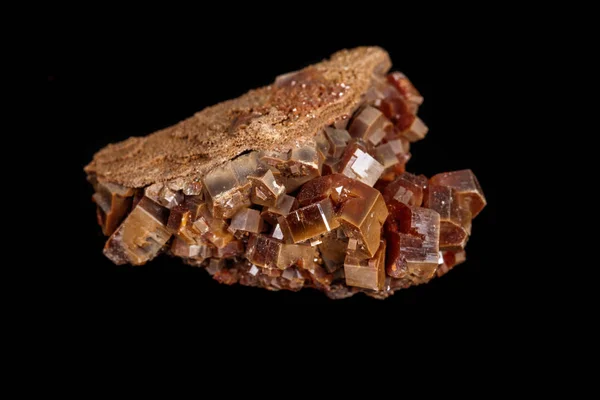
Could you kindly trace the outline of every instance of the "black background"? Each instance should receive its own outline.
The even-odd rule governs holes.
[[[159,29],[151,33],[145,30],[107,37],[100,33],[81,40],[76,31],[46,39],[47,82],[45,108],[53,153],[51,168],[59,168],[63,178],[60,190],[72,191],[67,204],[61,201],[59,206],[67,209],[56,234],[69,250],[52,254],[61,261],[61,285],[55,290],[72,307],[79,307],[82,313],[101,310],[131,315],[147,312],[187,312],[191,315],[213,313],[233,319],[244,315],[269,314],[295,304],[311,304],[340,311],[349,311],[364,307],[373,312],[387,310],[393,316],[419,309],[448,311],[461,310],[477,317],[487,313],[498,301],[497,288],[503,261],[497,236],[498,177],[501,167],[495,154],[503,150],[497,138],[502,134],[498,121],[504,116],[495,106],[494,97],[502,90],[495,53],[489,42],[477,35],[478,27],[449,24],[437,27],[436,33],[419,34],[423,26],[350,32],[317,28],[319,34],[312,36],[301,30],[236,30],[231,40],[218,29],[193,30],[165,35]],[[468,168],[476,172],[489,204],[473,223],[473,234],[467,246],[467,261],[449,274],[426,285],[400,291],[383,302],[360,295],[344,300],[332,301],[314,290],[272,292],[248,287],[219,285],[203,270],[186,266],[177,260],[162,256],[142,267],[115,266],[101,254],[105,239],[95,221],[95,206],[91,201],[92,189],[85,179],[83,168],[97,151],[108,143],[146,134],[173,124],[212,104],[241,95],[249,89],[268,84],[278,75],[319,61],[337,50],[359,45],[379,45],[389,50],[394,70],[404,71],[426,99],[418,114],[430,128],[426,139],[413,145],[408,171],[430,175],[440,172]]]

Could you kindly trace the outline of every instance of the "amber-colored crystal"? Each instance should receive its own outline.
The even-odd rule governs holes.
[[[258,233],[262,231],[263,227],[263,221],[259,211],[253,209],[245,208],[240,210],[234,215],[228,228],[230,232],[234,232],[238,230],[254,233]]]
[[[416,117],[411,123],[407,129],[402,131],[402,136],[412,142],[418,141],[423,139],[428,132],[428,128],[423,122],[420,118]]]
[[[455,252],[453,251],[442,251],[442,259],[443,261],[438,267],[436,274],[439,278],[447,273],[457,265],[463,263],[466,259],[466,253],[463,249]]]
[[[321,238],[321,242],[318,246],[322,260],[328,272],[333,273],[344,265],[344,262],[348,245],[348,239],[343,233],[343,229],[337,229],[325,235]]]
[[[462,207],[455,194],[454,189],[444,186],[435,185],[430,182],[424,198],[424,206],[436,211],[440,214],[440,219],[441,223],[440,230],[440,249],[453,250],[463,249],[466,244],[471,228],[471,222],[472,216],[470,211]]]
[[[207,201],[211,208],[210,212],[216,218],[230,218],[240,209],[251,205],[250,195],[253,184],[247,178],[257,172],[258,166],[258,156],[256,152],[252,152],[241,156],[213,170],[203,178],[203,183],[207,196]]]
[[[213,251],[214,247],[208,242],[201,238],[196,242],[194,244],[190,244],[181,238],[179,237],[175,237],[171,245],[171,251],[173,255],[184,258],[193,258],[196,262],[201,262],[210,257],[213,256]]]
[[[303,268],[309,268],[314,261],[315,255],[315,249],[311,246],[307,245],[289,244],[284,244],[276,264],[278,268],[283,269],[293,265],[297,265]]]
[[[245,250],[244,243],[240,240],[233,240],[228,243],[224,246],[220,248],[217,248],[216,257],[223,258],[230,258],[235,256],[239,256],[243,255]]]
[[[401,132],[403,132],[410,128],[410,127],[417,117],[416,117],[409,104],[402,98],[398,96],[391,96],[382,100],[380,104],[380,108],[385,117],[389,118]]]
[[[146,197],[142,199],[108,240],[104,249],[104,254],[116,264],[122,264],[129,263],[133,265],[141,265],[155,257],[171,236],[171,234],[166,227],[168,215],[168,209],[161,206]]]
[[[486,204],[486,200],[482,190],[477,179],[471,170],[462,170],[458,171],[448,172],[435,175],[430,179],[431,183],[435,185],[446,186],[452,188],[457,199],[462,207],[469,210],[473,218],[479,214]]]
[[[325,159],[325,160],[322,167],[322,171],[321,175],[328,175],[332,174],[337,173],[338,169],[339,159],[338,159],[331,157],[329,157]]]
[[[227,269],[229,268],[222,268],[216,272],[212,277],[220,283],[228,285],[232,285],[238,282],[240,277],[237,269],[233,268]]]
[[[298,208],[298,203],[295,197],[284,194],[281,197],[278,204],[273,207],[264,207],[261,216],[264,220],[273,225],[277,224],[277,218],[280,216],[286,216],[292,211]]]
[[[108,236],[112,234],[117,228],[131,208],[133,196],[135,192],[133,189],[110,183],[98,183],[96,186],[96,193],[92,196],[93,200],[98,206],[98,220],[104,234]]]
[[[261,161],[279,173],[278,179],[285,187],[286,193],[290,193],[294,191],[303,184],[316,177],[320,176],[321,164],[323,160],[319,156],[315,142],[315,146],[308,145],[293,149],[286,155],[274,153],[261,156]]]
[[[358,252],[362,254],[365,258],[373,257],[379,245],[381,228],[388,215],[388,211],[382,196],[378,191],[360,182],[355,181],[348,185],[335,187],[335,193],[340,193],[341,205],[338,214],[338,218],[345,233],[348,237],[358,240]]]
[[[317,134],[315,138],[317,151],[319,152],[321,158],[324,159],[328,157],[330,150],[330,144],[325,134],[325,129]]]
[[[193,224],[194,229],[202,235],[206,239],[216,246],[217,248],[221,248],[225,246],[235,238],[232,233],[228,231],[226,222],[222,219],[214,218],[209,212],[205,204],[203,204],[198,213],[198,217]]]
[[[329,145],[329,150],[328,155],[335,159],[337,159],[341,157],[348,142],[351,138],[350,134],[344,129],[338,129],[327,127],[324,131],[324,135]]]
[[[388,185],[386,187],[383,192],[384,199],[388,202],[393,199],[409,206],[421,206],[423,199],[423,193],[427,186],[427,178],[423,176],[418,176],[408,173],[404,173]]]
[[[374,158],[368,153],[366,147],[358,142],[356,142],[348,145],[338,166],[338,171],[342,174],[350,178],[358,180],[370,186],[373,186],[382,174],[385,168]]]
[[[318,202],[299,209],[290,213],[286,216],[280,216],[277,221],[281,227],[285,240],[291,243],[298,243],[330,231],[338,227],[340,223],[334,218],[335,214],[331,200],[327,198]]]
[[[419,207],[411,207],[393,200],[387,204],[391,214],[385,225],[387,243],[386,268],[388,274],[395,278],[402,278],[408,275],[416,284],[430,280],[438,267],[439,259],[440,216],[436,211]]]
[[[181,205],[173,208],[170,212],[167,224],[167,227],[171,233],[181,236],[183,240],[189,243],[194,243],[195,241],[193,237],[189,237],[187,229],[191,224],[192,219],[191,212],[182,206]]]
[[[352,180],[343,175],[337,174],[332,174],[314,179],[304,185],[299,192],[296,197],[300,207],[304,207],[330,197],[333,194],[336,187],[351,186]],[[337,205],[339,201],[338,198],[340,194],[333,198]],[[341,189],[338,191],[341,193]]]
[[[206,207],[202,200],[202,196],[186,196],[185,200],[181,204],[174,207],[170,210],[167,227],[170,231],[191,245],[195,244],[199,237],[192,228],[194,222],[197,218],[202,207]]]
[[[392,123],[386,118],[382,112],[375,108],[370,106],[366,106],[355,116],[350,125],[348,131],[350,135],[355,138],[370,142],[374,145],[376,145],[382,140],[385,135],[385,126]]]
[[[382,164],[384,168],[389,168],[400,162],[400,161],[396,153],[393,145],[389,143],[385,143],[380,145],[375,148],[375,158],[378,162]]]
[[[385,203],[380,192],[361,182],[339,174],[335,174],[316,179],[303,186],[297,197],[298,201],[302,205],[312,204],[330,198],[335,206],[337,218],[347,236],[356,240],[363,258],[369,258],[373,256],[379,244],[381,228],[387,217],[388,213]]]
[[[207,270],[209,274],[214,276],[217,272],[221,271],[225,267],[226,263],[225,260],[218,258],[211,258],[208,263],[206,267]]]
[[[386,245],[385,241],[381,241],[377,251],[371,259],[361,259],[354,256],[350,253],[346,256],[344,264],[345,279],[348,286],[352,286],[374,290],[383,290],[385,281],[385,263],[384,261]]]
[[[174,190],[168,187],[168,185],[161,183],[157,183],[147,187],[144,191],[144,195],[155,202],[162,206],[170,209],[182,203],[184,199],[184,196],[182,192]]]
[[[260,234],[256,235],[251,235],[246,248],[246,258],[253,264],[260,267],[269,268],[277,268],[277,263],[282,249],[283,243],[279,240]]]
[[[265,206],[276,206],[281,197],[285,192],[285,187],[276,183],[272,170],[268,170],[260,176],[254,177],[250,176],[249,178],[252,183],[251,199],[252,203]]]
[[[410,81],[403,73],[399,72],[393,72],[387,75],[388,81],[393,84],[398,91],[405,99],[414,104],[418,106],[422,104],[424,99],[418,91]]]

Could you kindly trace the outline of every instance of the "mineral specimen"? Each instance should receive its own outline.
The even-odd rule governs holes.
[[[116,264],[142,265],[163,252],[194,266],[205,268],[215,280],[229,285],[237,283],[274,290],[319,289],[332,299],[346,298],[360,292],[382,300],[396,291],[444,275],[466,258],[464,248],[471,232],[472,220],[487,204],[479,183],[470,169],[444,173],[429,178],[404,171],[410,156],[410,143],[422,139],[429,131],[416,113],[424,98],[402,72],[386,73],[390,67],[389,55],[379,48],[359,48],[334,54],[330,60],[278,77],[273,85],[249,92],[240,98],[211,107],[174,126],[143,138],[132,138],[101,150],[85,169],[95,191],[93,198],[103,233],[109,237],[103,253]]]

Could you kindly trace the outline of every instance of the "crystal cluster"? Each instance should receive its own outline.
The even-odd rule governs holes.
[[[405,172],[405,166],[410,157],[410,143],[422,139],[428,129],[416,115],[423,98],[403,73],[394,72],[383,78],[376,78],[353,116],[337,120],[317,133],[312,142],[302,143],[288,152],[254,151],[242,155],[193,180],[157,183],[138,190],[92,180],[96,191],[93,198],[98,207],[98,221],[108,238],[104,252],[114,263],[142,265],[164,251],[192,265],[205,268],[218,282],[262,287],[271,290],[297,290],[308,287],[319,289],[332,298],[345,298],[361,291],[374,298],[385,298],[398,289],[420,284],[443,275],[465,259],[465,246],[471,231],[471,222],[487,203],[474,173],[469,170],[441,173],[430,178]],[[301,74],[281,80],[303,83]]]

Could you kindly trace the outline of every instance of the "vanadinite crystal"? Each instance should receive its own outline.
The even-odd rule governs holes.
[[[103,253],[116,264],[142,265],[163,252],[181,258],[189,265],[205,268],[218,281],[229,285],[237,283],[274,290],[318,289],[333,299],[345,298],[361,292],[378,299],[386,298],[397,290],[424,283],[447,273],[466,259],[465,246],[472,230],[472,220],[487,204],[479,183],[471,169],[441,173],[430,178],[406,172],[406,164],[410,157],[410,143],[424,138],[428,130],[416,113],[424,99],[404,74],[395,71],[385,76],[385,68],[373,68],[362,81],[353,81],[341,62],[336,74],[328,74],[325,69],[312,67],[279,77],[273,85],[263,89],[264,102],[243,100],[243,108],[223,112],[225,123],[192,122],[170,132],[169,140],[188,140],[190,129],[222,131],[227,142],[251,148],[228,158],[222,158],[207,170],[129,186],[96,174],[96,166],[88,167],[89,180],[94,186],[98,221],[108,238]],[[142,147],[134,141],[120,147],[107,159],[126,160],[125,153],[148,152],[155,158],[147,163],[170,162],[158,145]],[[192,157],[181,141],[170,144],[185,155],[160,173],[167,174],[190,163],[211,157],[210,150]],[[283,147],[278,129],[288,125],[297,130],[311,130]],[[348,109],[326,108],[353,94],[351,86],[358,86],[363,85]],[[235,139],[253,132],[272,136],[255,146]],[[324,114],[326,123],[309,129],[307,124]],[[258,125],[257,120],[272,112],[267,128]],[[331,76],[346,76],[348,80],[333,83]],[[200,139],[204,146],[218,146],[210,139]],[[152,165],[149,173],[158,174],[161,169]],[[131,169],[147,167],[132,165]]]

